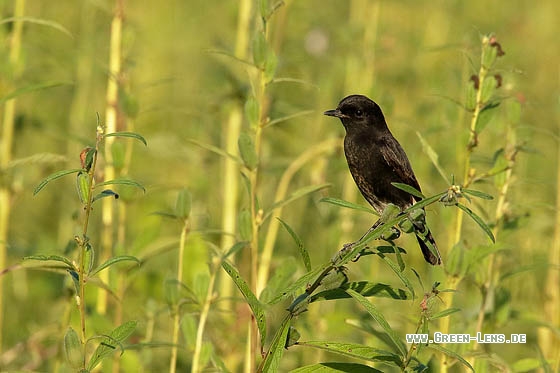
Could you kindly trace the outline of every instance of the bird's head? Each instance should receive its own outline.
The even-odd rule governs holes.
[[[324,112],[324,115],[336,117],[340,119],[347,131],[359,130],[368,128],[377,129],[387,128],[386,127],[385,119],[380,107],[373,101],[367,97],[362,95],[351,95],[344,98],[338,105],[336,109]]]

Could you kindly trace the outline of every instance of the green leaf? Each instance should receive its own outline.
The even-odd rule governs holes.
[[[264,72],[263,77],[264,81],[268,84],[270,82],[271,82],[275,75],[278,61],[276,55],[271,47],[267,48],[267,55],[264,67]]]
[[[90,188],[90,176],[87,172],[81,171],[77,175],[76,183],[77,191],[80,201],[84,205],[89,204]]]
[[[103,191],[93,197],[92,203],[95,202],[100,199],[110,197],[114,197],[112,198],[117,199],[119,198],[119,194],[111,190],[103,190]]]
[[[270,11],[269,9],[269,5],[268,0],[259,0],[259,6],[260,16],[264,19],[266,20]]]
[[[30,256],[27,256],[22,259],[24,260],[28,260],[49,261],[56,261],[64,263],[68,266],[68,269],[76,270],[77,272],[77,269],[72,262],[72,261],[65,257],[60,256],[56,255],[34,255]]]
[[[343,343],[328,341],[330,342],[318,341],[307,341],[298,343],[299,346],[305,346],[312,347],[357,359],[361,359],[366,361],[391,363],[401,368],[402,364],[401,357],[393,353],[372,347],[354,343]]]
[[[424,138],[419,131],[415,131],[422,145],[423,151],[427,154],[431,161],[447,184],[451,186],[451,184],[439,162],[439,156],[426,140]]]
[[[242,249],[243,249],[249,245],[249,241],[243,241],[235,243],[224,255],[223,254],[222,260],[224,260],[228,258],[230,256],[234,254],[238,251]]]
[[[251,309],[256,321],[260,336],[261,345],[264,345],[266,338],[266,323],[264,310],[261,304],[256,297],[252,292],[247,283],[243,279],[237,270],[231,264],[226,261],[222,261],[222,266],[226,272],[232,279],[238,288],[241,292],[248,304]]]
[[[87,243],[85,249],[85,255],[84,259],[85,265],[85,270],[88,275],[90,274],[93,267],[93,265],[95,261],[95,252],[94,250],[89,243]]]
[[[104,138],[111,137],[119,137],[132,138],[138,140],[147,146],[147,142],[144,137],[137,133],[133,132],[128,132],[124,131],[122,132],[118,132],[110,133],[103,135]]]
[[[246,100],[244,108],[246,117],[247,117],[250,127],[251,128],[255,128],[258,126],[259,120],[259,105],[257,101],[253,95],[249,95]]]
[[[298,117],[315,113],[315,111],[313,110],[304,110],[295,113],[274,119],[267,122],[264,128],[268,128],[269,127],[285,121],[287,121]]]
[[[387,263],[389,266],[402,282],[410,292],[412,294],[412,298],[416,298],[415,297],[414,287],[412,285],[412,284],[406,275],[402,272],[400,267],[396,264],[389,258],[383,254],[379,252],[376,254],[381,257],[385,263]]]
[[[104,337],[102,341],[97,348],[91,358],[89,362],[87,367],[88,371],[92,370],[105,358],[113,354],[117,346],[116,345],[121,343],[133,333],[137,325],[137,321],[128,321],[114,329],[109,336]]]
[[[118,170],[122,170],[124,166],[125,162],[125,153],[126,155],[125,145],[121,142],[114,142],[111,146],[111,150],[113,166]]]
[[[242,240],[246,241],[250,241],[252,238],[252,223],[251,214],[248,209],[243,209],[239,212],[238,219],[239,233]]]
[[[263,222],[270,217],[275,209],[286,205],[298,199],[307,195],[326,188],[332,184],[325,183],[327,184],[314,185],[306,186],[299,189],[289,195],[286,199],[276,202],[271,206],[269,211],[263,215]]]
[[[400,339],[398,335],[390,326],[381,312],[370,302],[363,296],[357,292],[351,289],[347,289],[346,292],[350,295],[363,306],[366,310],[377,322],[385,331],[393,343],[400,353],[400,356],[404,358],[407,354],[407,350],[405,345]]]
[[[392,182],[391,184],[395,187],[423,200],[425,197],[422,193],[413,187],[407,184]]]
[[[435,202],[440,200],[443,196],[447,194],[447,191],[446,191],[433,196],[428,198],[425,198],[420,201],[416,203],[402,212],[407,213],[415,209],[422,208],[423,208]]]
[[[263,32],[257,32],[255,37],[253,41],[253,61],[255,66],[262,69],[264,65],[266,59],[268,46],[265,36]]]
[[[193,139],[187,139],[186,141],[192,144],[193,144],[210,151],[223,157],[228,158],[240,164],[243,164],[243,162],[240,158],[225,151],[215,146],[208,144],[203,143]]]
[[[133,180],[129,179],[115,179],[96,184],[95,187],[96,188],[109,185],[123,185],[136,187],[140,189],[145,193],[146,189],[139,183]]]
[[[91,277],[108,267],[114,264],[124,261],[131,261],[135,262],[139,265],[141,263],[139,259],[133,256],[127,255],[123,255],[119,256],[116,256],[111,258],[96,268],[91,272]]]
[[[303,243],[301,239],[286,222],[279,218],[277,218],[282,225],[291,236],[297,245],[300,253],[302,257],[305,267],[307,271],[311,271],[311,264],[309,254]]]
[[[462,357],[457,353],[442,346],[438,344],[428,344],[427,347],[432,349],[443,353],[446,355],[459,361],[467,367],[473,372],[475,372],[475,371],[469,362],[468,362]]]
[[[493,109],[494,109],[500,105],[500,103],[498,102],[491,102],[484,106],[479,113],[475,127],[475,132],[479,133],[484,129],[491,119],[495,112]]]
[[[430,320],[432,320],[444,317],[460,311],[462,309],[458,308],[452,307],[439,312],[434,314],[430,316]]]
[[[0,20],[0,25],[12,22],[23,22],[40,25],[49,27],[59,31],[71,37],[73,37],[70,31],[61,24],[57,22],[50,20],[42,19],[34,17],[26,16],[21,17],[11,17]]]
[[[464,193],[471,195],[475,197],[487,200],[492,200],[493,198],[493,196],[489,194],[483,192],[470,189],[462,189],[461,191]]]
[[[531,358],[526,358],[518,360],[516,362],[512,364],[511,368],[514,373],[519,373],[535,371],[542,367],[542,363],[539,359]]]
[[[252,137],[246,132],[241,132],[238,141],[238,146],[241,157],[246,167],[250,170],[252,170],[256,168],[258,164],[258,158],[255,149],[254,143]]]
[[[472,111],[476,108],[476,101],[477,91],[475,87],[475,83],[471,81],[469,81],[468,83],[467,81],[467,86],[466,99],[465,106],[467,110]]]
[[[479,225],[492,241],[493,242],[495,243],[495,238],[491,230],[485,222],[477,215],[471,210],[467,207],[459,203],[458,202],[456,206],[462,210],[466,213]]]
[[[385,284],[365,281],[361,281],[357,282],[350,282],[342,284],[339,288],[331,289],[314,294],[310,299],[310,303],[316,301],[326,300],[347,299],[352,297],[345,291],[350,288],[365,297],[371,297],[369,296],[388,298],[399,300],[406,300],[411,299],[411,295],[408,291]]]
[[[83,351],[81,343],[79,338],[76,332],[73,328],[69,327],[64,337],[64,348],[66,359],[69,364],[72,368],[77,369],[81,367],[83,362]]]
[[[178,194],[176,202],[175,213],[176,216],[182,219],[187,219],[190,214],[192,202],[192,197],[188,189],[184,188]]]
[[[257,372],[260,373],[277,372],[279,368],[281,358],[283,354],[285,347],[289,330],[290,330],[291,320],[292,315],[287,315],[284,319],[281,325],[275,334],[273,340],[269,349],[267,352],[265,357],[259,366]],[[261,340],[262,343],[262,337]]]
[[[77,173],[83,170],[81,169],[73,169],[69,170],[62,170],[54,173],[48,176],[40,182],[34,190],[33,195],[35,195],[41,191],[48,183],[52,181],[72,173]]]
[[[374,215],[379,216],[377,212],[372,209],[368,207],[352,203],[341,199],[330,197],[325,197],[318,201],[323,202],[338,206],[352,209],[362,211],[364,211]]]
[[[348,373],[384,373],[379,370],[365,365],[354,363],[328,362],[324,362],[316,364],[309,365],[295,369],[290,371],[290,373],[341,373],[339,372]]]
[[[34,84],[21,88],[19,88],[11,92],[7,95],[1,98],[0,99],[0,104],[6,101],[17,97],[24,94],[41,90],[54,87],[66,85],[73,85],[73,82],[65,81],[51,81],[43,83]]]
[[[295,292],[302,288],[311,283],[314,278],[320,273],[326,269],[326,267],[318,267],[305,274],[293,283],[286,287],[284,290],[271,300],[270,300],[268,304],[272,305],[277,303],[288,298],[288,297],[293,296]]]

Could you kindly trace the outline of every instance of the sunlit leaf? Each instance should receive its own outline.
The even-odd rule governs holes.
[[[383,373],[382,371],[363,364],[353,363],[331,362],[324,362],[298,368],[290,371],[290,373],[357,373]]]
[[[325,197],[318,201],[323,202],[331,204],[338,206],[352,209],[362,211],[364,211],[374,215],[379,216],[377,212],[372,209],[368,207],[352,203],[341,199],[330,197]]]
[[[312,347],[331,352],[353,358],[367,361],[378,362],[392,363],[397,366],[401,366],[402,364],[401,357],[393,353],[372,347],[354,343],[344,343],[329,341],[305,341],[298,344],[300,346]]]
[[[133,180],[129,179],[113,179],[115,180],[111,180],[95,184],[95,188],[96,188],[109,185],[121,185],[132,186],[140,189],[144,192],[146,192],[146,189],[139,183]]]
[[[285,349],[287,338],[291,323],[291,315],[287,315],[278,329],[268,350],[264,359],[258,367],[257,372],[260,373],[277,372],[279,368],[281,358]]]
[[[470,189],[461,189],[462,192],[468,194],[469,194],[475,197],[487,200],[492,200],[493,198],[493,196],[489,194],[483,192]]]
[[[346,292],[346,289],[351,289],[366,297],[371,297],[369,296],[389,298],[397,300],[406,300],[411,299],[411,295],[408,291],[385,284],[365,281],[361,281],[357,282],[348,282],[343,284],[339,287],[334,289],[325,290],[311,296],[310,303],[315,301],[326,300],[347,299],[352,297]]]
[[[118,345],[122,349],[121,343],[133,333],[137,325],[137,321],[128,321],[119,326],[112,331],[109,336],[104,337],[93,354],[87,366],[88,371],[93,370],[103,359],[112,355],[116,350]]]
[[[456,352],[455,352],[444,347],[438,344],[428,344],[427,347],[437,351],[441,352],[450,357],[459,361],[473,372],[474,372],[474,370],[470,363],[468,362]]]
[[[307,195],[326,188],[332,184],[321,184],[319,185],[312,185],[300,188],[291,194],[285,199],[281,201],[276,202],[270,207],[270,211],[265,214],[263,218],[263,222],[266,219],[271,216],[273,210],[277,208],[282,207],[298,199]]]
[[[22,259],[26,260],[30,260],[47,261],[55,261],[65,263],[68,267],[70,269],[77,270],[71,260],[65,257],[60,256],[56,255],[33,255],[31,256],[27,256]]]
[[[484,221],[477,215],[471,210],[467,207],[459,203],[457,203],[457,207],[464,211],[468,215],[479,225],[492,241],[493,242],[495,243],[495,238],[492,232],[492,231]]]
[[[64,337],[64,350],[67,361],[72,368],[77,369],[81,367],[83,362],[83,351],[81,343],[77,333],[72,327],[69,327]]]
[[[422,199],[426,197],[419,191],[415,188],[407,184],[392,182],[391,184],[395,187],[408,193],[414,196]]]
[[[462,310],[460,308],[452,307],[436,313],[430,316],[430,320],[434,320],[435,319],[444,317],[460,311]]]

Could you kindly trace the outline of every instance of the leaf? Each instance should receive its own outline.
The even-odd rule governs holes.
[[[6,169],[15,169],[22,166],[33,165],[46,165],[64,162],[68,160],[66,156],[52,153],[38,153],[30,156],[25,157],[12,160],[7,165]]]
[[[264,65],[266,59],[268,46],[265,36],[263,32],[257,32],[255,37],[253,41],[253,62],[255,66],[262,69]]]
[[[447,191],[446,191],[433,196],[428,198],[425,198],[420,201],[415,203],[415,204],[403,211],[403,213],[407,213],[415,209],[422,208],[423,208],[435,202],[440,200],[443,196],[447,194]]]
[[[215,146],[208,144],[203,143],[193,139],[187,139],[186,141],[192,144],[193,144],[210,151],[223,157],[228,158],[240,164],[243,164],[243,162],[240,158],[225,151]]]
[[[103,186],[112,185],[123,185],[136,187],[140,189],[145,193],[146,189],[139,183],[133,180],[129,179],[115,179],[96,184],[95,187],[96,188]]]
[[[104,138],[111,137],[119,137],[132,138],[138,140],[144,144],[146,146],[147,146],[147,142],[144,137],[137,133],[133,132],[128,132],[124,131],[122,132],[118,132],[110,133],[103,135]]]
[[[381,257],[389,266],[393,271],[399,278],[411,293],[413,300],[415,297],[415,292],[411,282],[410,281],[401,270],[401,268],[391,260],[391,259],[379,252],[379,253],[376,254]]]
[[[277,218],[282,225],[291,236],[297,245],[300,253],[302,257],[305,267],[308,272],[311,271],[311,264],[309,254],[303,243],[301,239],[286,222],[279,218]]]
[[[136,264],[140,264],[140,260],[137,258],[133,256],[127,255],[123,255],[119,256],[116,256],[111,258],[96,268],[91,272],[90,276],[93,276],[108,267],[114,264],[124,261],[132,261],[138,263]]]
[[[232,279],[238,288],[241,292],[248,304],[251,309],[256,321],[260,336],[261,345],[264,345],[266,338],[266,323],[264,310],[261,304],[256,297],[252,292],[247,283],[243,279],[237,270],[231,264],[226,261],[222,261],[222,266],[226,272]]]
[[[119,344],[131,335],[134,331],[137,325],[137,321],[128,321],[119,326],[112,331],[109,336],[104,337],[102,342],[99,345],[92,356],[89,362],[87,367],[88,371],[92,370],[105,358],[113,354],[116,348],[115,344]]]
[[[76,173],[82,171],[82,169],[73,169],[69,170],[62,170],[54,173],[48,176],[40,182],[34,190],[33,195],[35,195],[41,191],[48,183],[52,181],[67,175],[69,174]]]
[[[414,196],[419,198],[424,199],[425,197],[422,193],[415,188],[407,184],[395,182],[390,183],[395,187],[408,193]]]
[[[175,212],[175,216],[176,216],[182,219],[188,219],[191,209],[192,201],[192,197],[188,189],[184,188],[178,194],[176,202]]]
[[[249,241],[243,241],[235,243],[224,255],[223,254],[222,260],[224,260],[228,258],[230,256],[234,254],[238,251],[242,249],[243,249],[249,245]]]
[[[461,191],[467,194],[469,194],[475,197],[487,200],[493,200],[493,196],[489,194],[483,192],[470,189],[461,189]]]
[[[77,269],[72,262],[68,258],[56,255],[33,255],[31,256],[27,256],[22,259],[24,260],[28,260],[49,261],[56,261],[64,263],[68,266],[68,269],[77,270]]]
[[[363,306],[366,310],[377,322],[385,331],[393,343],[400,353],[403,358],[407,356],[407,351],[406,347],[399,337],[397,333],[391,328],[389,324],[386,320],[381,312],[370,302],[363,296],[357,292],[351,289],[347,289],[346,292],[350,295]]]
[[[452,307],[439,312],[434,314],[430,316],[430,320],[434,320],[435,319],[444,317],[460,311],[462,310],[459,308]]]
[[[312,185],[300,188],[291,194],[286,199],[279,201],[275,203],[270,207],[270,211],[263,215],[263,222],[272,215],[274,209],[284,206],[298,199],[307,195],[326,188],[332,184],[325,183],[325,184],[316,185]]]
[[[245,110],[245,114],[249,123],[250,127],[251,128],[255,128],[258,126],[259,118],[259,105],[257,101],[253,95],[249,95],[245,103],[244,110]]]
[[[81,343],[77,334],[75,330],[71,327],[69,327],[64,337],[64,350],[67,361],[72,368],[77,369],[81,367],[83,362],[83,352]]]
[[[438,344],[428,344],[427,347],[432,349],[443,353],[446,355],[459,361],[467,367],[473,372],[474,372],[474,370],[470,363],[466,361],[466,360],[457,353],[442,346]]]
[[[242,209],[239,213],[238,218],[239,233],[242,240],[246,241],[250,241],[252,238],[252,220],[250,211],[246,209]]]
[[[323,202],[338,206],[352,209],[362,211],[364,211],[374,215],[379,216],[377,212],[372,209],[368,207],[352,203],[341,199],[330,197],[325,197],[318,201]]]
[[[49,27],[59,31],[73,38],[73,36],[68,29],[59,23],[51,20],[42,19],[28,16],[22,17],[11,17],[0,20],[0,25],[12,22],[23,22],[41,25]]]
[[[342,372],[351,373],[383,373],[383,372],[374,368],[365,365],[354,363],[328,362],[323,362],[298,368],[289,372],[292,373],[338,373]]]
[[[305,274],[293,283],[287,286],[284,290],[271,300],[267,303],[272,305],[286,299],[294,294],[298,290],[304,287],[311,282],[320,273],[326,269],[326,267],[318,267]]]
[[[389,285],[381,283],[376,283],[365,281],[360,281],[358,282],[350,282],[342,284],[339,288],[331,289],[314,294],[310,299],[310,303],[315,301],[326,300],[347,299],[352,297],[346,292],[346,289],[351,289],[366,297],[372,297],[370,296],[388,298],[399,300],[407,300],[411,298],[411,293],[402,289],[393,287]]]
[[[274,119],[266,123],[264,127],[262,128],[266,128],[277,124],[286,121],[302,116],[312,114],[316,112],[313,110],[304,110],[295,113]]]
[[[259,366],[257,371],[258,373],[265,372],[265,373],[272,372],[277,372],[280,364],[280,361],[284,351],[287,338],[291,323],[292,315],[287,315],[284,319],[281,325],[275,334],[273,340],[269,349],[267,352],[265,357]],[[262,344],[262,337],[261,342]]]
[[[484,129],[491,119],[495,112],[493,109],[494,109],[500,105],[500,102],[490,102],[484,108],[483,107],[479,113],[475,127],[475,132],[479,133]]]
[[[65,81],[51,81],[47,82],[34,84],[21,88],[18,88],[0,99],[0,104],[6,101],[17,97],[24,94],[41,90],[54,87],[66,85],[73,85],[73,82]]]
[[[516,362],[512,364],[511,368],[513,373],[520,373],[525,372],[536,371],[537,369],[542,367],[542,363],[539,359],[531,358],[526,358],[518,360]]]
[[[470,216],[483,230],[486,233],[493,243],[495,243],[495,238],[491,230],[485,222],[477,215],[471,210],[467,207],[459,203],[458,202],[456,206],[462,210]]]
[[[77,175],[76,184],[78,195],[80,200],[83,205],[89,204],[89,197],[91,192],[90,187],[90,176],[87,172],[81,171]]]
[[[119,194],[111,190],[103,190],[103,191],[93,197],[92,203],[100,199],[110,197],[114,197],[114,199],[118,199],[119,198]]]
[[[353,343],[343,343],[328,341],[330,342],[318,341],[307,341],[298,343],[299,346],[305,346],[312,347],[343,355],[348,357],[365,360],[366,361],[392,363],[399,367],[403,365],[400,356],[390,352],[364,345]]]
[[[444,171],[439,162],[439,156],[426,140],[424,138],[419,131],[415,131],[422,145],[423,150],[430,159],[432,163],[436,168],[437,170],[448,185],[451,185]]]
[[[250,170],[252,170],[256,168],[258,164],[258,158],[255,150],[255,146],[252,137],[246,132],[241,132],[238,139],[238,146],[241,157],[246,167]]]

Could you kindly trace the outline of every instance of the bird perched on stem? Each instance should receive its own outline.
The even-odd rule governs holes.
[[[364,197],[380,215],[389,202],[403,210],[413,205],[418,198],[405,191],[396,187],[391,183],[399,183],[406,184],[420,191],[419,185],[406,154],[401,146],[393,136],[388,127],[381,109],[374,101],[363,95],[351,95],[341,100],[336,109],[325,111],[325,115],[339,118],[345,128],[344,150],[350,171],[355,182]],[[413,228],[424,257],[427,262],[433,265],[441,265],[441,257],[435,241],[425,221],[425,215],[421,213],[420,218],[412,220]]]

